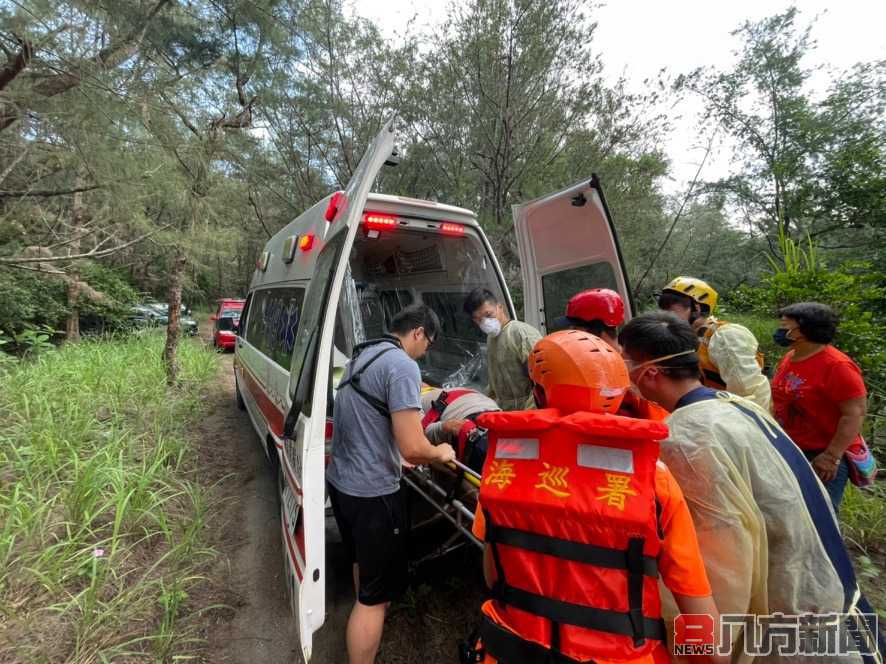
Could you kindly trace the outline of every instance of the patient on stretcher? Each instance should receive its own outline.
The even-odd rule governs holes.
[[[496,402],[478,391],[466,388],[451,388],[444,390],[424,384],[422,389],[421,400],[423,415],[422,425],[426,436],[432,443],[452,442],[459,460],[477,472],[481,472],[486,452],[486,432],[476,427],[474,420],[482,413],[501,410]]]

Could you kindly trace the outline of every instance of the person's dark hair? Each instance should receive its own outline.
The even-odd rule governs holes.
[[[834,310],[827,305],[815,302],[802,302],[789,305],[779,310],[778,315],[795,321],[804,337],[810,341],[817,343],[827,344],[831,343],[835,336],[839,320],[838,316]]]
[[[617,338],[618,334],[618,328],[606,325],[599,318],[591,321],[575,321],[571,323],[572,327],[584,330],[598,337],[605,333],[613,339]]]
[[[645,361],[690,350],[698,351],[699,339],[696,333],[688,323],[671,312],[665,311],[657,311],[640,315],[627,323],[619,334],[618,341],[625,351],[631,355],[638,356]],[[696,352],[662,361],[663,372],[675,379],[684,379],[699,376],[699,362]]]
[[[707,316],[710,312],[710,305],[699,303],[687,295],[673,291],[665,290],[657,294],[656,297],[659,309],[667,310],[676,303],[693,311],[696,304],[699,306],[701,314]]]
[[[441,327],[437,314],[429,307],[423,304],[413,304],[402,308],[392,319],[389,328],[390,334],[404,335],[418,328],[423,328],[426,336],[432,340],[436,340]]]
[[[498,299],[489,289],[483,288],[476,288],[468,294],[464,302],[463,308],[465,313],[469,316],[473,316],[474,313],[487,302],[498,304]]]

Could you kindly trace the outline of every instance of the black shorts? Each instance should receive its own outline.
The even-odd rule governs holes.
[[[399,597],[405,591],[408,581],[408,571],[405,544],[405,513],[402,489],[393,494],[376,497],[356,497],[345,494],[328,484],[328,490],[335,518],[350,560],[357,563],[359,568],[359,586],[358,601],[365,605],[376,605],[388,602]]]

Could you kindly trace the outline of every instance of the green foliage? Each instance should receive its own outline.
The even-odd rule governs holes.
[[[864,549],[883,549],[886,538],[886,489],[882,486],[877,484],[862,491],[850,485],[847,489],[841,508],[840,517],[847,536]]]
[[[840,520],[844,535],[850,550],[854,555],[856,571],[860,586],[882,618],[886,618],[886,587],[882,582],[886,551],[886,491],[880,482],[863,490],[859,490],[850,484],[847,488],[840,510]]]
[[[96,262],[89,262],[80,268],[80,278],[105,297],[100,300],[80,297],[80,324],[82,333],[112,331],[126,328],[132,305],[138,302],[139,296],[133,286],[124,279],[118,271]]]
[[[804,247],[782,234],[780,252],[785,258],[783,263],[772,261],[772,272],[764,276],[758,286],[743,286],[726,295],[730,307],[770,318],[773,329],[776,325],[777,311],[788,304],[806,301],[815,301],[830,305],[840,315],[840,323],[834,344],[849,355],[860,366],[873,397],[871,419],[880,417],[878,410],[886,396],[886,291],[886,274],[877,271],[871,263],[863,261],[847,262],[832,270],[828,267],[811,241]]]
[[[16,351],[20,354],[26,356],[32,356],[45,351],[55,348],[51,341],[52,337],[58,334],[56,330],[46,325],[42,325],[38,327],[27,325],[21,331],[13,334],[13,340]]]
[[[699,94],[705,105],[707,119],[730,136],[736,147],[734,159],[739,167],[728,177],[708,184],[708,189],[726,196],[748,225],[767,236],[774,246],[780,232],[797,239],[808,233],[820,239],[828,238],[833,249],[843,254],[866,246],[856,242],[861,228],[881,240],[886,215],[886,197],[883,184],[886,167],[884,108],[886,101],[886,61],[859,64],[834,76],[825,96],[815,94],[808,83],[813,71],[807,66],[807,57],[815,46],[811,25],[801,25],[800,12],[793,6],[782,13],[742,24],[733,34],[741,40],[735,66],[726,72],[701,69],[680,80],[680,86]]]
[[[38,273],[19,270],[0,269],[0,309],[3,313],[0,323],[0,330],[10,337],[26,329],[26,325],[36,326],[47,325],[54,328],[63,327],[67,312],[65,305],[66,294],[63,282]]]
[[[0,270],[0,308],[4,313],[0,326],[0,331],[15,342],[4,350],[20,353],[34,347],[39,336],[48,336],[43,341],[60,339],[58,330],[64,330],[68,313],[66,284],[63,280],[44,274],[16,269]],[[78,266],[79,279],[100,295],[96,299],[81,292],[79,304],[81,330],[84,334],[107,332],[126,328],[131,305],[139,299],[136,291],[116,270],[95,262],[85,261]]]
[[[161,359],[162,335],[152,334],[111,342],[83,341],[13,366],[4,376],[4,389],[0,395],[0,465],[6,490],[0,494],[0,602],[3,606],[7,654],[17,661],[117,661],[136,655],[167,662],[172,654],[187,656],[189,631],[195,627],[184,616],[189,589],[198,581],[193,572],[211,556],[201,538],[207,512],[206,489],[189,480],[191,451],[183,429],[197,417],[205,387],[219,370],[215,356],[200,344],[188,342],[182,346],[182,383],[173,396],[167,391]]]

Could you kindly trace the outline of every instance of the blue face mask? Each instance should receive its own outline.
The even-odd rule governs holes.
[[[788,337],[789,330],[783,328],[779,328],[772,334],[773,341],[778,345],[784,347],[788,347],[792,344],[792,340]]]

